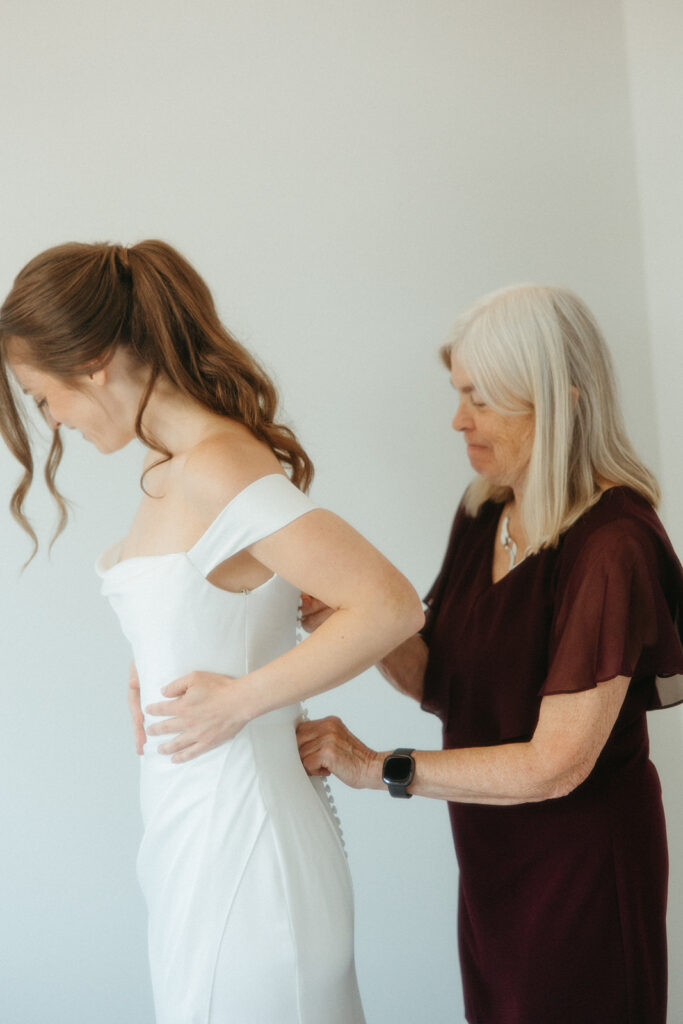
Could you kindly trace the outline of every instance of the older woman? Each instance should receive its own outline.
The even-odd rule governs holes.
[[[677,630],[683,602],[683,571],[656,513],[658,484],[627,441],[616,399],[609,354],[591,314],[573,293],[560,289],[522,285],[486,297],[459,319],[452,342],[442,353],[460,400],[453,427],[463,434],[476,476],[458,509],[443,567],[426,600],[430,610],[424,630],[389,654],[379,667],[392,684],[443,719],[445,750],[378,753],[366,747],[336,719],[304,723],[299,730],[301,756],[310,774],[334,774],[352,787],[387,788],[396,797],[424,796],[448,800],[460,873],[459,936],[467,1021],[479,1024],[664,1024],[666,1012],[666,936],[667,846],[659,780],[648,755],[646,711],[683,700],[683,652]],[[305,626],[313,630],[329,612],[310,598],[304,605]]]

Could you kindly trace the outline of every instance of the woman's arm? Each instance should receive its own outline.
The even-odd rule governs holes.
[[[428,655],[428,649],[421,636],[417,633],[401,644],[379,661],[376,666],[385,679],[400,692],[421,702],[424,686],[424,677]],[[333,611],[322,602],[303,593],[301,607],[301,623],[304,630],[310,633],[319,627]]]
[[[541,801],[566,795],[588,777],[614,726],[630,681],[625,677],[617,677],[590,690],[575,693],[551,695],[543,698],[536,730],[530,742],[487,747],[413,752],[416,768],[414,781],[408,789],[411,794],[459,802],[494,804],[512,804]],[[308,774],[333,774],[354,788],[384,789],[382,767],[386,753],[375,752],[356,739],[337,718],[302,723],[298,731],[300,753]]]
[[[162,691],[174,700],[148,706],[148,714],[170,716],[147,729],[149,734],[181,733],[160,749],[178,761],[188,760],[231,737],[253,718],[331,688],[361,673],[419,629],[424,619],[421,604],[416,593],[402,574],[349,525],[327,510],[315,509],[247,549],[266,568],[334,609],[331,615],[302,643],[265,665],[236,680],[214,673],[195,672],[176,681]]]

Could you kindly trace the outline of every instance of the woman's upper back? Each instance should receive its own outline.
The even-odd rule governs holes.
[[[186,451],[166,461],[158,452],[150,451],[146,457],[143,472],[145,492],[120,551],[121,559],[190,550],[225,507],[242,491],[260,477],[283,471],[271,450],[252,436],[241,424],[227,421]],[[246,551],[238,551],[215,571],[212,583],[227,590],[252,589],[265,581],[271,574]]]

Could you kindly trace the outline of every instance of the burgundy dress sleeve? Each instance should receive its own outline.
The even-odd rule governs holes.
[[[461,505],[459,506],[455,515],[450,534],[445,557],[438,575],[424,599],[424,603],[426,607],[425,616],[425,622],[420,634],[425,642],[429,647],[435,620],[440,608],[443,594],[449,579],[451,566],[455,556],[456,538],[465,515]]]
[[[583,691],[618,676],[633,678],[636,684],[649,688],[643,696],[646,708],[666,707],[683,701],[683,658],[680,637],[680,618],[683,601],[683,575],[677,557],[644,522],[617,520],[592,531],[577,550],[572,544],[559,561],[555,607],[549,641],[549,668],[540,695]]]

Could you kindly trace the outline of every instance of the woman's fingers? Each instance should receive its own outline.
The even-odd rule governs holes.
[[[340,719],[335,716],[330,716],[323,719],[316,720],[304,719],[297,727],[296,732],[300,753],[304,747],[312,749],[318,749],[323,741],[341,731],[348,732]]]
[[[148,727],[147,734],[155,736],[181,732],[185,726],[182,719],[178,717],[171,717],[159,722],[154,723]]]
[[[309,633],[313,632],[319,626],[332,614],[333,609],[329,607],[323,602],[318,599],[306,594],[302,594],[300,606],[301,613],[300,618],[301,625],[304,630]]]
[[[133,727],[137,755],[142,755],[146,738],[144,726],[144,717],[142,711],[140,697],[140,687],[138,675],[134,660],[130,665],[129,672],[128,701]]]
[[[173,763],[182,763],[192,759],[210,750],[214,745],[206,735],[199,736],[193,731],[183,731],[171,741],[159,746],[159,752],[169,757]]]
[[[299,755],[307,774],[312,775],[330,774],[330,768],[323,764],[324,755],[321,751],[320,739],[316,737],[306,742],[299,742]]]
[[[297,729],[297,739],[300,757],[309,774],[318,774],[318,769],[325,769],[329,772],[335,761],[334,736],[325,724],[326,720],[320,721],[306,722],[305,725],[314,727],[305,731],[303,725]]]
[[[301,626],[305,632],[310,633],[314,632],[317,628],[325,622],[331,613],[331,610],[307,615],[302,615],[301,622]]]
[[[149,705],[145,708],[145,712],[149,715],[154,716],[162,716],[166,717],[176,715],[178,710],[179,699],[157,702]]]
[[[178,753],[197,743],[196,737],[187,732],[182,732],[172,740],[159,746],[157,751],[165,755],[169,755]]]
[[[301,759],[308,774],[313,775],[333,774],[346,784],[354,788],[359,788],[371,782],[368,771],[377,755],[363,744],[346,727],[341,720],[333,716],[319,721],[303,721],[297,729],[297,739]]]
[[[195,672],[188,675],[182,676],[163,687],[161,691],[165,697],[172,698],[177,698],[185,694],[187,690],[194,682]]]
[[[320,756],[320,751],[316,749],[306,753],[300,752],[302,763],[306,772],[310,776],[322,776],[326,777],[332,774],[332,770],[323,763],[324,758]]]
[[[314,775],[330,774],[331,770],[328,765],[323,765],[322,760],[321,745],[324,738],[327,733],[325,724],[327,720],[310,721],[306,720],[297,726],[296,735],[300,757],[307,774]]]
[[[178,764],[187,762],[206,752],[207,748],[204,744],[198,743],[194,743],[171,757],[172,763]]]

